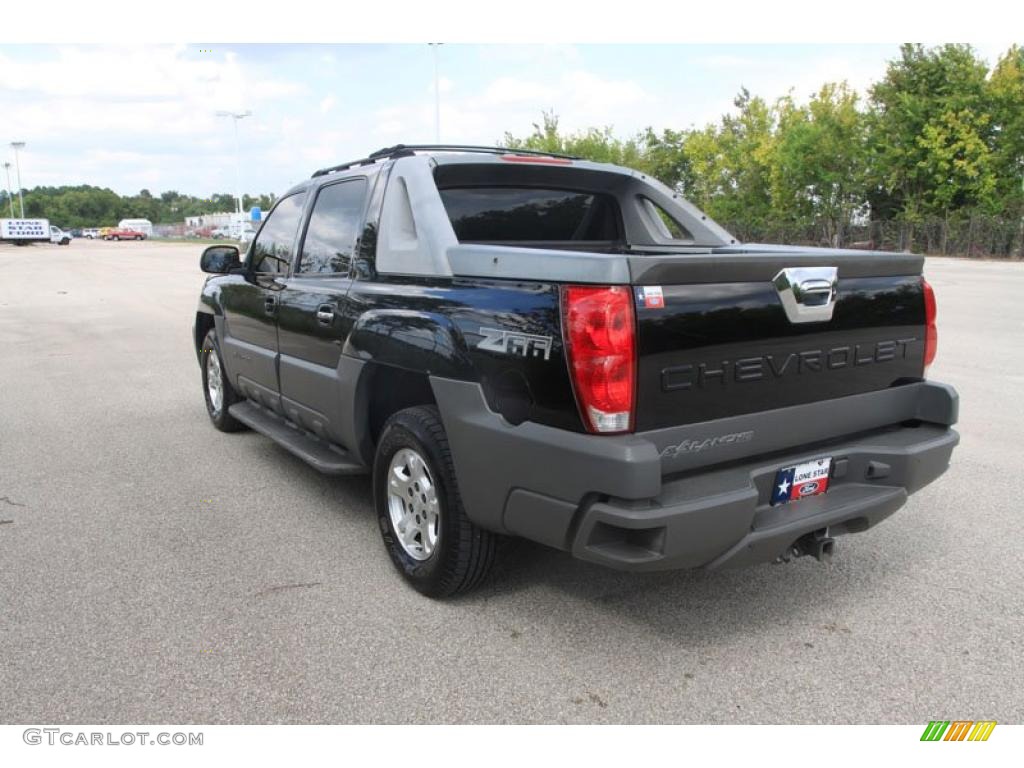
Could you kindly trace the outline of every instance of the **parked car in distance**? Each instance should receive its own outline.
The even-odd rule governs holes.
[[[215,239],[232,239],[232,230],[228,227],[217,227],[211,232],[210,236]]]
[[[100,228],[82,228],[80,236],[86,238],[91,239],[95,239],[100,237]]]
[[[146,237],[152,237],[154,233],[154,229],[151,221],[147,219],[135,218],[122,219],[118,222],[117,229],[128,230],[142,233]]]
[[[116,228],[112,228],[103,234],[103,239],[108,241],[129,240],[143,240],[147,237],[145,233],[136,230]]]
[[[50,233],[50,242],[54,244],[63,245],[69,245],[71,238],[71,234],[54,225],[50,225],[49,229]]]

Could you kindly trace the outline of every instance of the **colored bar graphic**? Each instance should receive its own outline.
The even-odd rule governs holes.
[[[926,727],[920,739],[922,741],[987,741],[997,724],[997,721],[930,721]]]
[[[971,741],[987,741],[997,723],[994,721],[977,721],[968,738]]]
[[[962,741],[966,738],[971,727],[974,724],[973,721],[953,721],[948,731],[945,736],[944,741]]]
[[[951,722],[948,721],[930,721],[921,737],[920,741],[939,741],[942,737]]]

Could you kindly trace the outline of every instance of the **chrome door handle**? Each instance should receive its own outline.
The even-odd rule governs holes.
[[[330,305],[325,304],[318,307],[316,314],[317,319],[320,324],[327,325],[332,323],[335,315],[334,308]]]

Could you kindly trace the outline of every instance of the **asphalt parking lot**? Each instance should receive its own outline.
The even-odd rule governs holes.
[[[1024,562],[1020,546],[1024,460],[1024,264],[930,259],[925,267],[939,301],[939,355],[930,375],[960,389],[962,441],[949,473],[879,528],[841,539],[831,566],[809,560],[717,573],[619,574],[523,541],[507,548],[491,581],[471,596],[444,603],[428,601],[402,584],[379,542],[367,480],[324,477],[257,433],[221,434],[208,425],[190,333],[201,276],[197,266],[201,246],[74,241],[70,246],[0,247],[0,723],[460,723],[464,722],[923,723],[936,718],[1024,722]]]

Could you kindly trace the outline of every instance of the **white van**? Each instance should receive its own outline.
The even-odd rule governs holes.
[[[118,225],[118,229],[129,230],[144,233],[148,239],[153,236],[153,226],[152,222],[146,219],[122,219]]]

